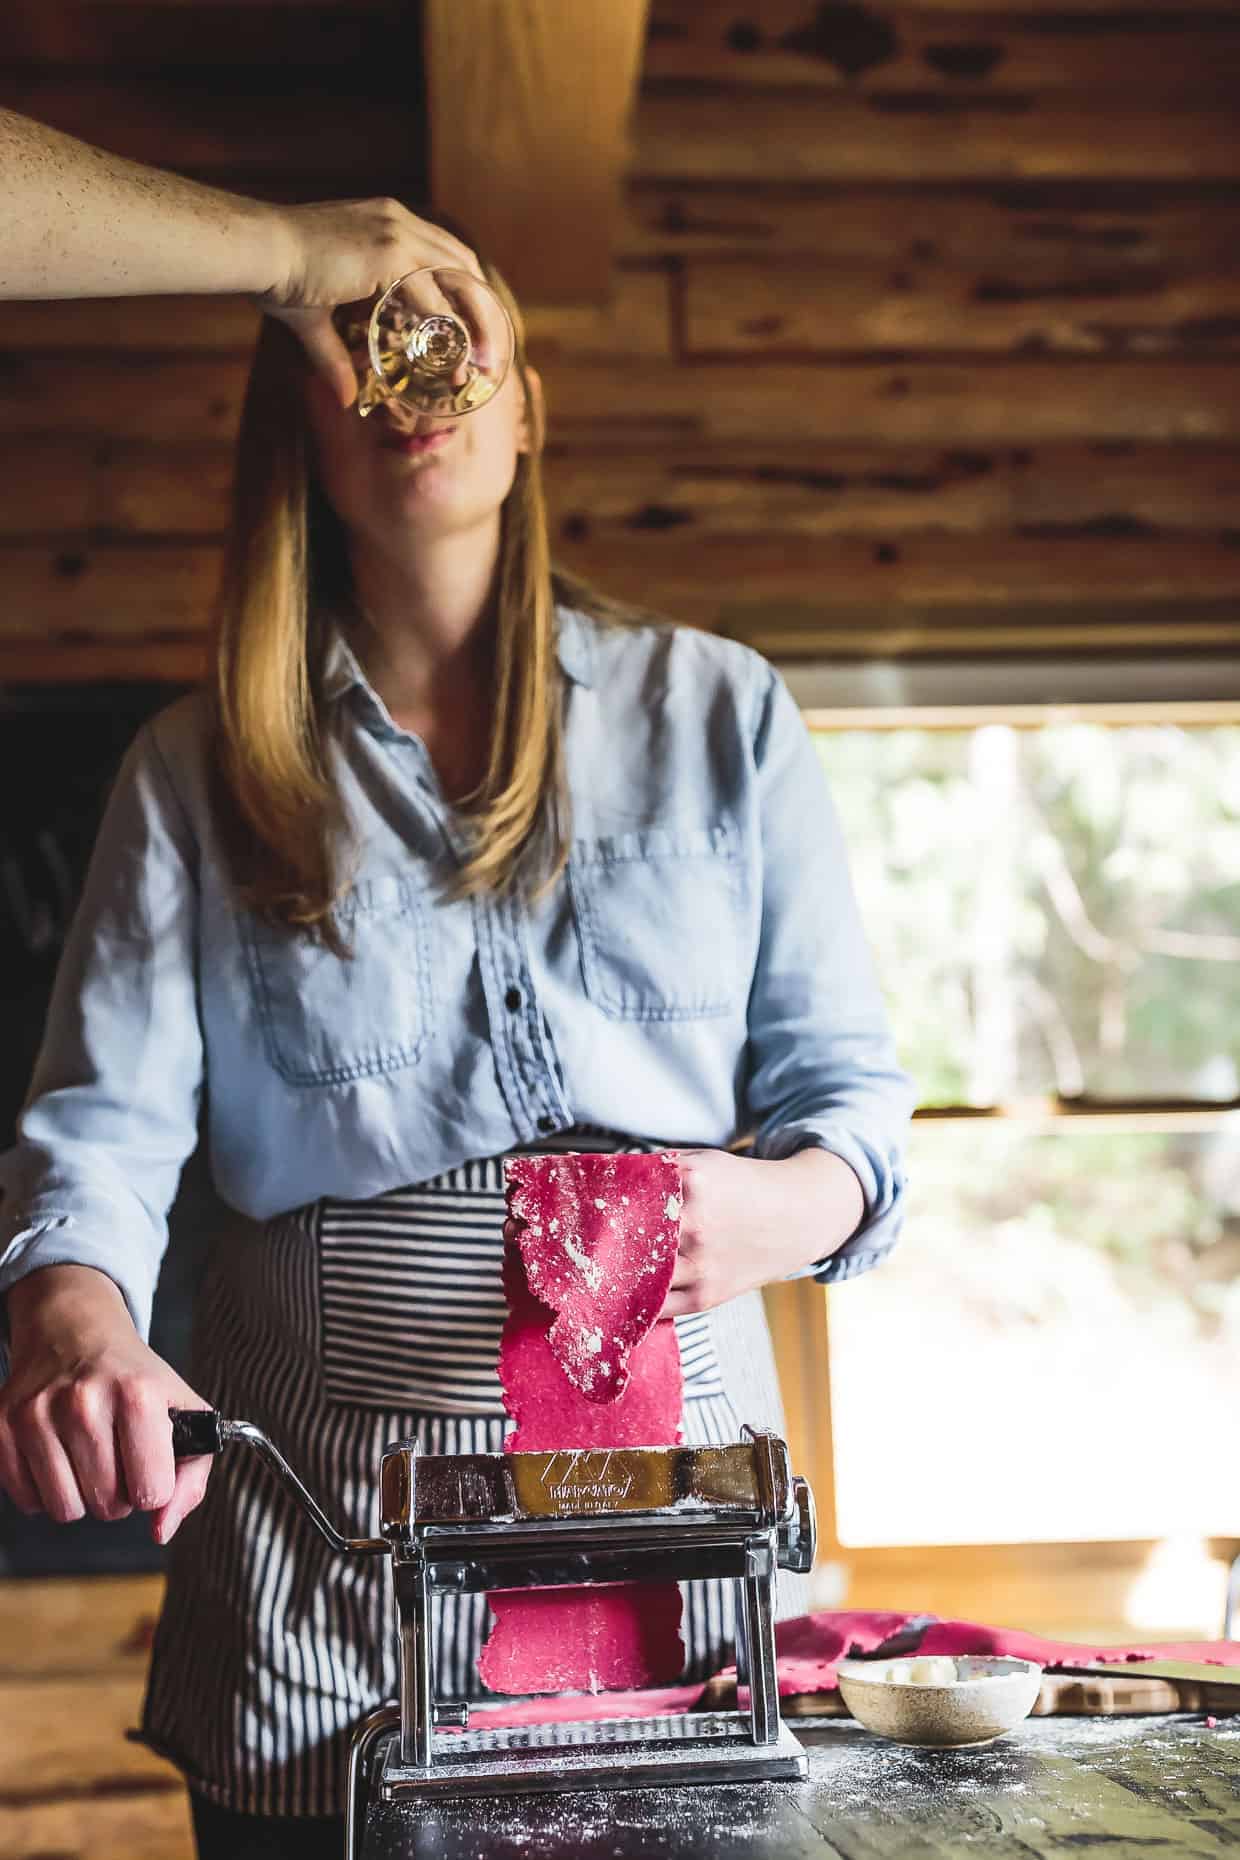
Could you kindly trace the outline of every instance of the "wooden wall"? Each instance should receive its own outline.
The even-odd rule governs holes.
[[[620,277],[650,262],[667,266],[673,357],[638,373],[569,361],[553,375],[558,438],[582,447],[553,466],[565,554],[616,586],[782,654],[1202,645],[1240,638],[1240,369],[1240,127],[1236,112],[1240,10],[1176,5],[1138,13],[1111,0],[1088,0],[1067,12],[1042,0],[917,0],[869,7],[790,0],[654,0]]]
[[[1240,125],[1240,7],[1178,3],[1136,12],[1113,0],[897,0],[868,7],[837,0],[654,0],[612,301],[604,309],[532,310],[533,339],[552,407],[549,485],[559,555],[619,594],[749,639],[776,655],[1204,648],[1240,640]],[[253,313],[238,303],[0,306],[0,679],[194,675],[213,578]],[[300,196],[413,184],[421,157],[408,121],[417,32],[404,1],[43,0],[0,25],[0,100],[121,149],[239,185]]]

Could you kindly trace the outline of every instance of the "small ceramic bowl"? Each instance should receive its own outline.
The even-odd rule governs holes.
[[[954,1660],[957,1682],[944,1685],[912,1683],[878,1675],[909,1668],[912,1660],[868,1662],[847,1659],[839,1666],[839,1689],[851,1716],[875,1734],[907,1745],[943,1749],[975,1746],[993,1742],[1027,1717],[1038,1698],[1043,1669],[1033,1662],[1004,1657],[961,1657]]]

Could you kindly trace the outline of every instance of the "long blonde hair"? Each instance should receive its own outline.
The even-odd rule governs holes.
[[[341,955],[347,953],[332,914],[332,904],[347,886],[347,825],[327,754],[330,719],[320,679],[334,616],[349,605],[351,581],[345,530],[314,478],[304,398],[305,357],[285,325],[264,319],[241,416],[231,514],[215,621],[215,776],[218,809],[239,893],[255,911],[277,921],[310,928]],[[612,605],[552,573],[539,444],[519,456],[514,483],[502,509],[495,644],[494,724],[485,776],[461,807],[472,827],[472,853],[447,890],[458,897],[529,882],[538,890],[555,881],[567,858],[569,826],[561,725],[561,680],[556,653],[556,595],[608,615]],[[517,334],[514,365],[532,422],[539,416],[527,365],[523,320],[513,296],[495,269],[484,264],[487,281],[506,306]]]

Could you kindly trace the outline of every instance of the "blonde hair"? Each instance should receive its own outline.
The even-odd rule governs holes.
[[[335,616],[349,607],[351,581],[345,530],[314,478],[303,388],[306,362],[300,345],[284,325],[264,319],[241,416],[231,516],[215,619],[215,777],[218,809],[238,889],[244,901],[265,917],[314,930],[339,954],[346,953],[331,907],[349,883],[347,824],[327,753],[330,723],[321,674]],[[502,512],[495,641],[494,723],[486,773],[461,807],[471,825],[472,850],[447,895],[506,890],[520,882],[541,890],[556,879],[568,858],[569,811],[564,772],[555,611],[557,597],[617,619],[620,612],[582,585],[552,574],[539,445],[522,454]],[[532,419],[537,415],[519,309],[501,276],[484,264],[487,281],[509,310],[517,337],[514,365]]]

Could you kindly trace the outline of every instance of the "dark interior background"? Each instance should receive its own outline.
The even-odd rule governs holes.
[[[0,770],[0,1150],[9,1146],[41,1036],[54,971],[114,771],[137,728],[197,679],[231,477],[232,435],[258,315],[242,298],[0,304]],[[151,0],[9,0],[0,11],[0,103],[107,149],[255,197],[289,202],[393,193],[422,200],[426,173],[421,7],[416,0],[308,0],[301,6],[258,0],[209,0],[171,8]],[[22,1516],[0,1495],[0,1577],[158,1569],[145,1518],[60,1526]],[[151,1346],[187,1375],[191,1311],[215,1204],[201,1153],[185,1169],[152,1318]]]
[[[86,868],[103,805],[120,757],[142,722],[178,694],[174,687],[144,684],[16,689],[0,695],[0,1044],[0,1149],[9,1148],[38,1047],[57,961]],[[0,1495],[0,1575],[45,1575],[157,1568],[163,1558],[142,1516],[107,1524],[87,1518],[66,1528],[41,1517],[28,1520]],[[191,1308],[209,1231],[211,1192],[204,1165],[198,1157],[187,1169],[176,1205],[152,1320],[151,1345],[182,1373],[187,1373]]]

